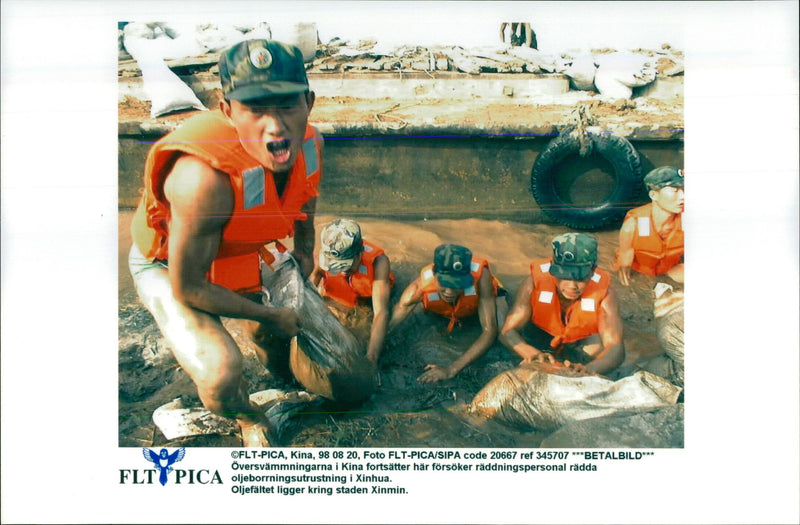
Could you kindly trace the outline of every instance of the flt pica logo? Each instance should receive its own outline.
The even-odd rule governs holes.
[[[172,454],[168,454],[168,451],[163,447],[158,455],[154,451],[147,448],[143,448],[143,455],[146,460],[154,463],[157,468],[160,469],[159,481],[162,485],[166,485],[167,481],[167,474],[174,470],[171,465],[182,460],[185,455],[185,448],[180,448]]]
[[[181,447],[172,453],[168,452],[166,448],[162,448],[159,453],[147,448],[143,448],[142,452],[145,460],[153,464],[155,468],[150,468],[145,470],[133,469],[120,469],[120,484],[151,485],[157,482],[164,486],[168,483],[169,473],[175,472],[174,484],[222,484],[221,476],[218,471],[211,472],[207,469],[177,469],[172,466],[183,460],[186,454],[185,449]]]

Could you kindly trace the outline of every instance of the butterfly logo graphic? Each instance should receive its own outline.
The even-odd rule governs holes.
[[[157,453],[152,450],[147,448],[143,448],[143,455],[146,460],[153,463],[160,471],[159,481],[163,487],[167,482],[167,474],[173,471],[172,465],[177,462],[182,460],[185,455],[185,448],[180,448],[170,455],[165,448],[161,449],[160,453]]]

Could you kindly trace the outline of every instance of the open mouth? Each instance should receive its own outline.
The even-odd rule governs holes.
[[[277,163],[283,163],[288,161],[290,156],[289,140],[285,139],[268,142],[266,145],[267,149]]]

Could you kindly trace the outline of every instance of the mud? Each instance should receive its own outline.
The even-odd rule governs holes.
[[[416,381],[426,364],[448,364],[480,334],[478,322],[466,322],[451,335],[445,335],[446,320],[417,311],[388,337],[378,367],[380,385],[376,393],[358,408],[347,410],[324,404],[301,412],[290,420],[280,438],[280,446],[408,447],[425,446],[448,447],[537,447],[548,433],[521,431],[468,413],[469,402],[494,376],[517,365],[520,361],[496,342],[485,355],[451,380],[427,385]],[[119,446],[241,446],[237,435],[209,435],[168,441],[152,423],[152,413],[158,407],[179,397],[186,407],[201,406],[194,385],[176,363],[148,312],[139,304],[126,264],[130,240],[129,227],[132,211],[120,211],[119,230]],[[430,258],[436,245],[452,241],[471,247],[475,254],[489,259],[492,269],[512,295],[526,276],[530,259],[548,256],[550,238],[567,230],[559,226],[473,219],[406,222],[386,219],[359,220],[365,237],[386,249],[396,276],[392,304]],[[634,363],[659,354],[651,295],[654,279],[636,275],[630,288],[621,287],[615,275],[611,284],[617,291],[625,325],[626,363]],[[271,375],[258,361],[254,349],[235,320],[224,320],[245,354],[245,373],[251,393],[267,389],[300,390],[300,386],[292,380]],[[610,269],[617,243],[616,231],[598,232],[600,267]],[[368,337],[368,311],[362,310],[340,315],[362,342]],[[317,216],[318,229],[335,217]]]

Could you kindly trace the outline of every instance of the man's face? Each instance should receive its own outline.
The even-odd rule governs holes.
[[[463,289],[445,287],[440,284],[437,278],[438,293],[441,299],[446,302],[450,304],[455,304],[463,293],[465,293]]]
[[[678,214],[683,213],[684,209],[684,189],[681,187],[671,187],[667,186],[656,190],[652,190],[648,193],[654,204],[655,204],[669,213]]]
[[[285,172],[290,170],[296,161],[304,136],[309,114],[314,102],[314,92],[251,100],[244,102],[233,100],[220,102],[221,111],[230,119],[237,131],[241,144],[247,153],[272,172]]]
[[[572,301],[579,299],[584,291],[589,281],[589,276],[584,280],[580,281],[560,279],[556,278],[557,290],[560,296],[565,299]]]

